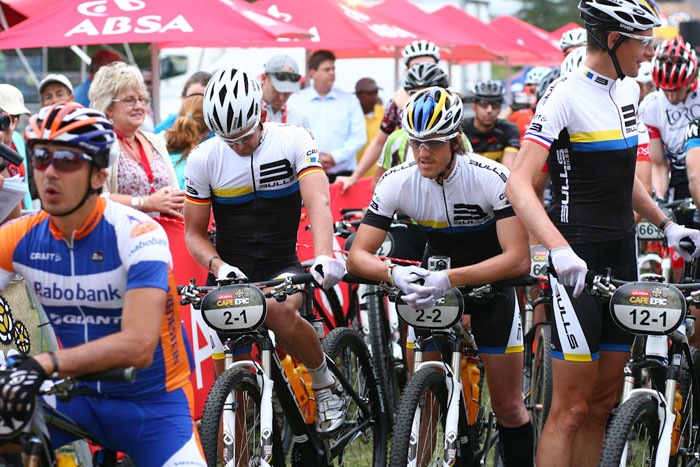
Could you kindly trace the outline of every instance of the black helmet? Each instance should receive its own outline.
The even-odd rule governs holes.
[[[411,67],[406,73],[404,88],[407,90],[413,90],[436,86],[444,88],[449,87],[449,82],[447,74],[435,63],[421,63]]]

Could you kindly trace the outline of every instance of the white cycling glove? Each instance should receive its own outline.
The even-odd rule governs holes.
[[[419,291],[424,295],[432,293],[432,289],[428,289],[422,285],[424,278],[430,275],[430,271],[416,266],[394,266],[391,272],[392,280],[392,284],[400,289],[405,294],[411,294]]]
[[[412,293],[403,297],[403,299],[411,308],[418,309],[423,309],[432,307],[438,299],[444,296],[447,290],[451,288],[450,282],[446,271],[433,271],[423,279],[425,279],[424,288],[433,289],[431,293],[426,294],[419,292]]]
[[[680,255],[685,261],[689,261],[694,257],[700,255],[700,235],[700,231],[694,229],[690,229],[675,223],[671,223],[664,229],[664,233],[668,241],[669,246]],[[688,236],[695,246],[695,250],[691,253],[680,247],[680,241]]]
[[[217,280],[221,281],[233,279],[247,279],[247,277],[241,270],[234,266],[224,263],[219,268],[217,272]]]
[[[577,297],[581,295],[585,284],[585,278],[587,271],[587,264],[580,258],[576,254],[570,246],[553,249],[549,252],[552,264],[557,274],[558,279],[561,284],[575,288],[572,296]]]
[[[340,261],[329,256],[323,255],[319,255],[315,260],[311,267],[310,271],[315,281],[320,284],[323,289],[331,288],[341,281],[345,272],[344,264]]]

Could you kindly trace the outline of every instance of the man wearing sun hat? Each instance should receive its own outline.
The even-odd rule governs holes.
[[[74,101],[73,86],[67,77],[62,74],[48,74],[41,82],[39,85],[39,94],[42,107],[48,106],[61,101],[68,102]]]
[[[267,111],[268,121],[293,124],[307,128],[310,126],[308,117],[302,110],[295,106],[286,104],[292,93],[299,91],[301,77],[297,63],[287,55],[280,54],[270,58],[264,66],[264,72],[262,79],[263,100]]]
[[[18,174],[27,179],[26,169],[27,167],[26,150],[23,137],[19,132],[15,131],[17,127],[22,114],[32,114],[25,105],[23,95],[19,89],[9,84],[0,84],[0,142],[9,146],[20,154],[25,162],[19,167],[9,163],[6,168],[2,171],[2,175],[7,176],[13,176]],[[28,192],[23,201],[23,205],[24,209],[33,209],[30,192]]]

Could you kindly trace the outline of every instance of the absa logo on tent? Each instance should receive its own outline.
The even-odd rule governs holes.
[[[83,34],[88,36],[125,34],[132,31],[136,33],[161,33],[171,30],[179,30],[183,32],[193,32],[193,28],[181,14],[169,19],[159,15],[129,16],[117,16],[118,13],[115,8],[108,8],[113,4],[122,12],[133,12],[144,9],[146,5],[143,0],[93,0],[84,2],[78,5],[77,9],[80,14],[88,17],[72,28],[66,33],[65,37]]]

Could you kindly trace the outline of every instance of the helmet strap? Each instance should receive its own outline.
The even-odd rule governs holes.
[[[100,193],[102,189],[95,189],[91,187],[90,180],[92,176],[93,172],[91,167],[89,178],[89,184],[88,189],[85,194],[77,205],[71,209],[65,212],[59,214],[49,213],[52,217],[62,217],[67,216],[73,213],[79,209],[84,205],[91,195]]]
[[[441,185],[448,171],[452,168],[455,158],[455,153],[453,148],[451,151],[451,158],[445,169],[438,174],[435,179],[438,184]]]
[[[615,53],[618,48],[627,38],[621,35],[619,39],[611,49],[604,43],[594,34],[589,34],[604,50],[608,52],[619,79],[624,79],[626,76],[622,71],[620,67]]]

